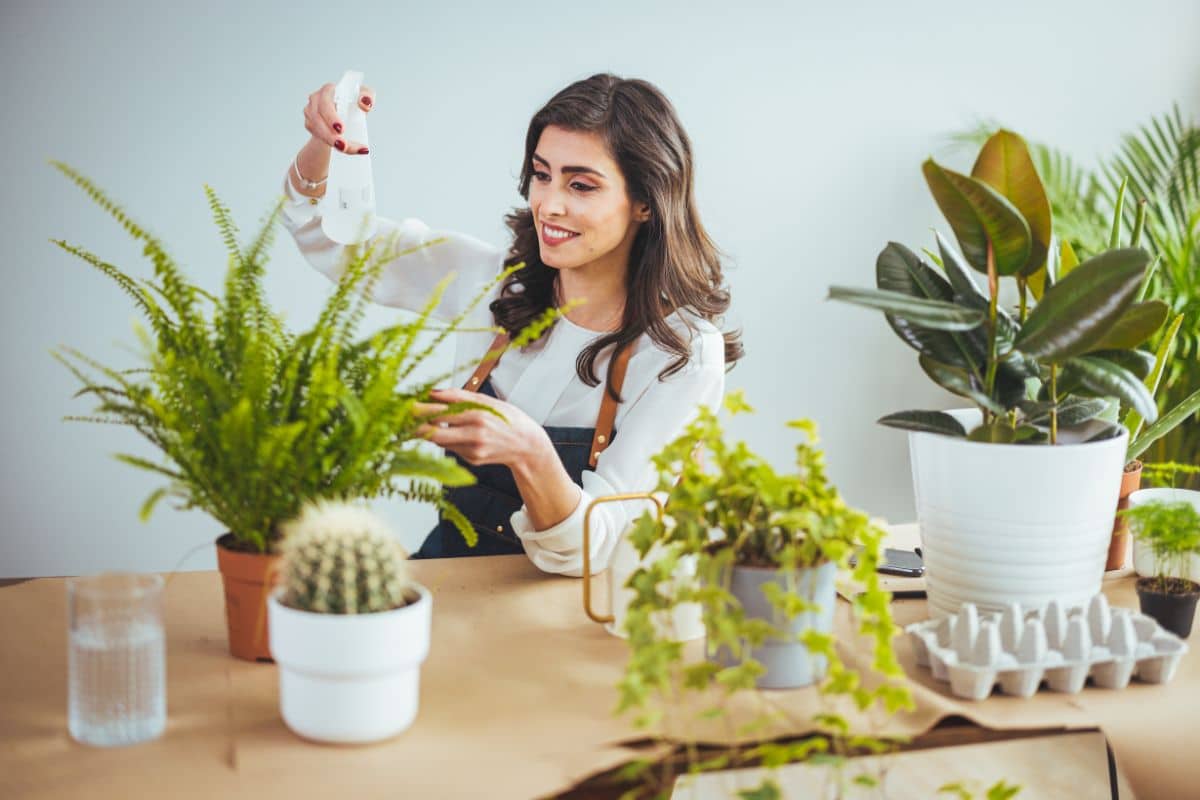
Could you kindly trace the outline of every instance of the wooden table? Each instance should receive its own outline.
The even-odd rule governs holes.
[[[612,716],[627,652],[625,644],[588,620],[581,609],[581,581],[542,574],[522,556],[412,562],[416,577],[434,593],[433,647],[422,672],[421,710],[413,728],[393,740],[359,748],[308,743],[289,732],[278,715],[277,667],[234,660],[227,652],[220,578],[216,572],[175,573],[167,584],[168,727],[161,739],[133,747],[104,749],[81,746],[69,737],[66,724],[67,647],[64,579],[41,579],[0,588],[0,798],[129,798],[151,792],[171,797],[296,798],[329,791],[358,797],[527,798],[550,795],[633,757],[622,743],[645,738],[627,719]],[[1141,799],[1200,797],[1200,757],[1193,752],[1200,723],[1200,657],[1189,651],[1172,683],[1161,687],[1135,683],[1122,692],[1088,688],[1076,696],[1042,692],[1030,701],[996,695],[981,703],[959,701],[914,662],[906,642],[899,651],[911,677],[918,709],[890,719],[889,730],[918,736],[948,717],[961,716],[991,730],[1101,728],[1112,742],[1118,761]],[[815,709],[813,689],[771,693],[799,716]],[[1136,606],[1131,577],[1105,583],[1113,605]],[[924,600],[895,601],[900,624],[925,618]],[[838,628],[849,624],[846,603],[839,603]]]

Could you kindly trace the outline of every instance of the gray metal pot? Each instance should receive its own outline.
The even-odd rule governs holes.
[[[810,685],[824,678],[827,666],[826,657],[811,654],[803,643],[796,641],[796,635],[810,628],[828,634],[833,628],[833,613],[836,601],[835,579],[838,566],[831,561],[818,567],[796,570],[795,589],[799,595],[820,606],[820,611],[800,613],[789,622],[780,611],[770,604],[761,588],[767,583],[774,583],[787,590],[787,577],[775,568],[733,566],[730,591],[740,602],[748,618],[769,620],[776,629],[792,634],[786,639],[772,639],[751,650],[752,657],[764,665],[766,672],[755,681],[759,689],[791,689]],[[725,667],[739,663],[724,646],[711,659]]]

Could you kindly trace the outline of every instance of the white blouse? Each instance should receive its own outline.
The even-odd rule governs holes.
[[[612,442],[598,457],[595,470],[583,470],[581,499],[569,517],[546,529],[536,531],[523,507],[511,516],[511,524],[531,561],[543,571],[581,577],[583,514],[592,499],[609,494],[652,491],[658,479],[650,458],[681,433],[703,404],[715,410],[724,396],[724,337],[713,324],[690,312],[676,312],[666,320],[692,346],[687,366],[660,382],[657,375],[675,356],[659,348],[645,332],[634,344],[616,414]],[[444,321],[452,320],[502,270],[506,251],[460,233],[433,230],[417,219],[406,219],[398,223],[378,216],[374,241],[380,244],[379,257],[391,236],[397,237],[389,252],[399,252],[432,239],[445,237],[446,241],[394,257],[385,264],[370,300],[383,305],[418,311],[427,303],[436,284],[451,272],[457,273],[433,315]],[[497,397],[517,407],[543,426],[594,427],[599,411],[611,349],[607,348],[595,358],[598,386],[588,387],[576,374],[577,353],[602,333],[583,328],[564,317],[528,349],[507,351],[490,374]],[[317,206],[296,191],[285,173],[284,223],[309,264],[336,283],[345,268],[346,247],[330,240],[322,230]],[[593,510],[591,526],[592,571],[605,569],[621,534],[650,504],[643,500],[600,504]],[[495,323],[488,305],[500,293],[498,284],[461,325],[486,330],[456,333],[455,368],[484,356],[495,336]],[[471,372],[465,369],[456,385],[463,384]]]

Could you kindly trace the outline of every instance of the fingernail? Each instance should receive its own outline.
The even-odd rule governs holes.
[[[336,132],[340,134],[343,130],[341,123],[335,122],[332,127]]]
[[[358,154],[367,154],[370,150],[366,147],[362,147],[358,150]]]
[[[364,96],[361,101],[362,104],[368,107],[372,105],[372,99],[368,96]]]
[[[345,143],[341,139],[335,140],[335,147],[340,151],[345,151]]]

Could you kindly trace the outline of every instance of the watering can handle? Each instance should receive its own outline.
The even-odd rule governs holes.
[[[661,525],[663,517],[663,504],[654,494],[645,492],[608,495],[599,497],[591,501],[585,511],[583,530],[583,600],[585,612],[591,620],[604,624],[614,622],[615,618],[612,614],[603,616],[596,614],[591,605],[591,592],[592,576],[590,550],[590,514],[597,505],[608,502],[644,499],[652,501],[656,507],[657,520]]]

